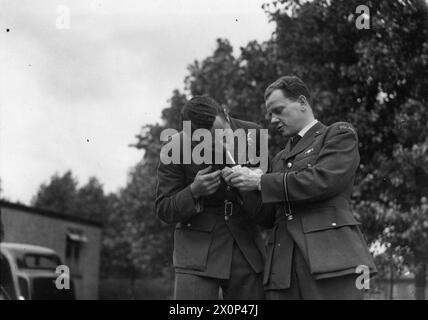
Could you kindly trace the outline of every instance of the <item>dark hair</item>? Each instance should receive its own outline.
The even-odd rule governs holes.
[[[278,89],[282,91],[287,98],[297,100],[300,95],[305,96],[309,104],[311,104],[311,99],[308,87],[306,85],[301,79],[296,76],[283,76],[268,86],[265,92],[264,97],[266,101],[270,95],[273,91]]]
[[[193,129],[203,128],[207,129],[211,129],[217,115],[223,115],[223,109],[217,101],[210,97],[205,95],[203,96],[196,96],[191,99],[186,103],[181,112],[183,121],[191,121]]]

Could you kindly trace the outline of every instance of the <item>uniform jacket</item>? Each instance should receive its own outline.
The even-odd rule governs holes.
[[[236,243],[255,272],[259,273],[263,271],[265,249],[257,225],[248,217],[246,203],[242,201],[236,189],[227,186],[223,180],[217,192],[209,196],[194,200],[191,193],[190,186],[199,170],[206,168],[210,164],[163,164],[160,160],[158,168],[158,183],[156,193],[156,213],[161,220],[169,224],[175,224],[173,263],[177,271],[220,278],[228,278],[229,270],[223,270],[225,265],[230,264],[234,241]],[[232,130],[243,128],[247,133],[247,129],[260,129],[256,124],[229,118]],[[224,200],[230,200],[234,201],[232,216],[226,220],[224,213]],[[234,158],[238,159],[237,149],[236,145]],[[183,134],[181,131],[180,136],[181,142]]]
[[[253,204],[257,216],[266,225],[274,227],[269,237],[264,282],[267,289],[284,289],[289,287],[292,262],[292,255],[295,244],[300,249],[315,279],[330,278],[355,273],[358,265],[367,266],[371,273],[377,272],[374,262],[359,227],[359,223],[352,214],[349,203],[356,171],[359,165],[358,138],[355,129],[348,123],[340,122],[327,127],[318,121],[303,137],[290,152],[290,143],[271,160],[269,172],[261,177],[261,192],[259,192],[259,205]]]

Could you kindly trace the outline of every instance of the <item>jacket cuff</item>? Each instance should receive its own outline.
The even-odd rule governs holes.
[[[270,174],[265,174],[261,176],[261,187],[262,203],[271,203],[284,202],[285,200],[284,178],[285,174],[283,173],[268,173]]]
[[[202,199],[195,200],[191,191],[190,186],[189,186],[184,189],[176,194],[176,202],[177,210],[184,221],[192,217],[203,210],[203,203]]]
[[[288,173],[285,173],[284,176],[283,180],[284,188],[284,193],[285,201],[288,202],[289,202],[288,187],[287,181],[287,177]]]

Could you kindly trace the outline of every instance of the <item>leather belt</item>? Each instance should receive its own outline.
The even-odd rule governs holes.
[[[224,200],[224,201],[223,205],[217,205],[205,206],[205,210],[203,210],[207,213],[210,213],[218,215],[223,215],[225,220],[229,220],[233,215],[241,211],[241,205],[235,202],[233,202],[229,200]]]

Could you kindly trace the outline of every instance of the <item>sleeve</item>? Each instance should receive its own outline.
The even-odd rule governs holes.
[[[261,196],[263,203],[277,203],[286,201],[285,197],[284,186],[284,172],[275,172],[273,173],[268,173],[261,176]]]
[[[278,203],[286,201],[285,197],[284,186],[284,172],[272,172],[269,169],[268,173],[261,176],[261,198],[263,202],[267,204],[270,203]],[[273,162],[279,161],[280,152],[272,161]]]
[[[275,205],[271,203],[266,203],[263,199],[263,185],[262,188],[262,192],[258,191],[243,192],[243,205],[244,209],[253,221],[257,224],[265,228],[269,229],[274,226],[275,218]],[[271,163],[277,160],[279,153],[269,164],[268,172],[272,171],[271,170]],[[262,179],[267,174],[263,174],[261,178]]]
[[[344,123],[338,123],[331,126],[328,130],[322,147],[315,164],[302,170],[285,173],[269,173],[261,177],[262,195],[263,203],[288,202],[292,203],[320,201],[333,196],[339,193],[353,181],[354,176],[359,164],[358,139],[355,129],[350,124]]]
[[[178,164],[170,164],[166,165],[159,161],[157,173],[157,179],[158,181],[156,191],[155,210],[158,217],[163,221],[170,224],[179,222],[183,222],[189,219],[203,210],[203,203],[201,199],[197,200],[194,199],[189,185],[186,185],[186,181],[183,167]]]
[[[360,160],[358,149],[358,138],[354,128],[350,124],[344,123],[339,123],[330,127],[325,139],[324,144],[314,165],[299,171],[286,173],[284,176],[284,188],[286,200],[291,203],[296,202],[310,202],[323,200],[339,194],[352,183]]]

